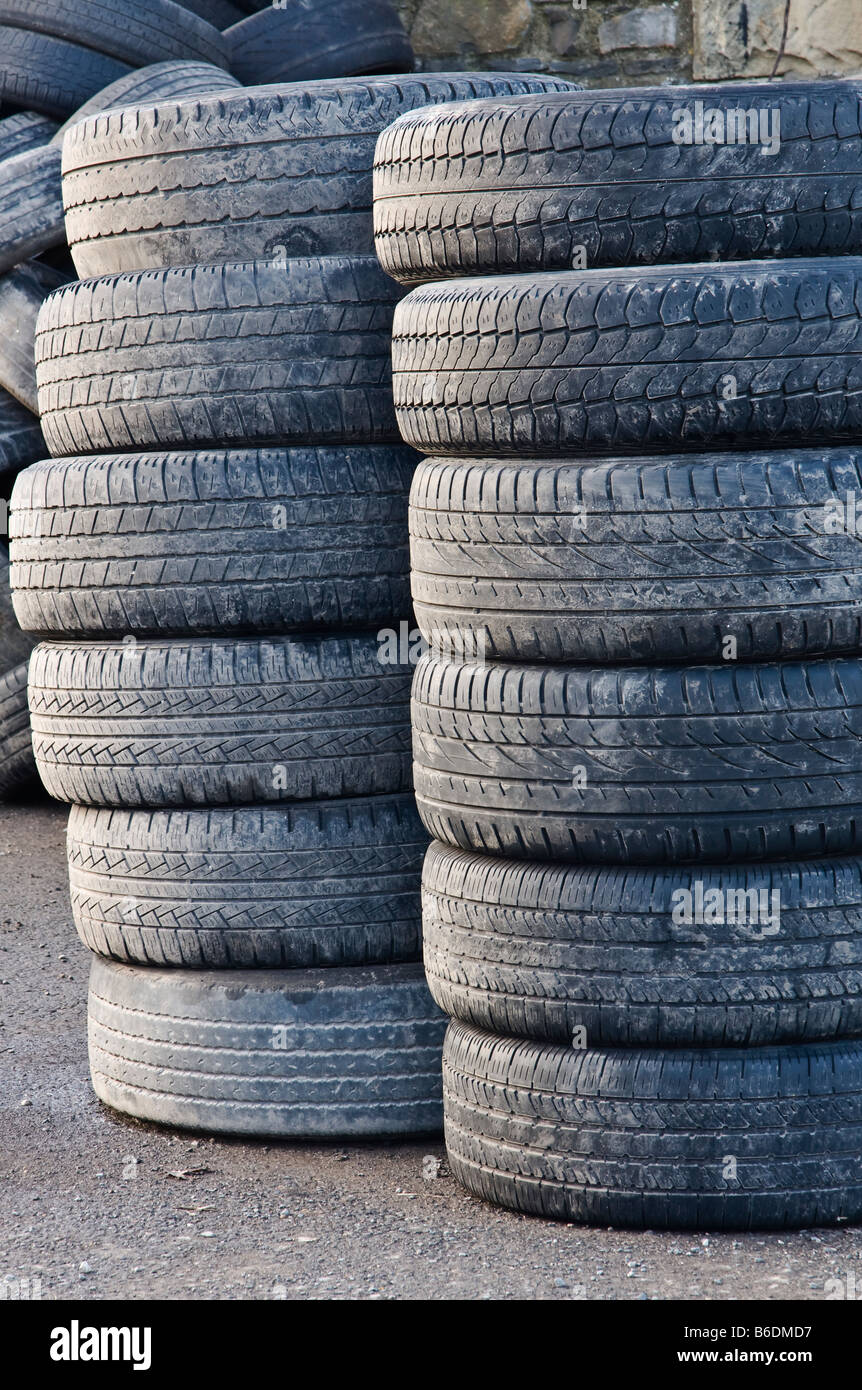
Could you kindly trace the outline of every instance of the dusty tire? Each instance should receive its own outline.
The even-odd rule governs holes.
[[[73,43],[136,67],[173,59],[196,59],[227,67],[227,44],[215,28],[171,0],[148,0],[144,7],[133,0],[0,0],[0,25],[10,25]]]
[[[421,951],[420,871],[427,840],[409,793],[399,795],[300,802],[290,805],[207,810],[119,811],[74,807],[69,819],[68,854],[73,913],[80,938],[98,954],[136,962],[189,968],[282,966],[292,968],[417,959]]]
[[[35,112],[24,111],[0,118],[0,162],[10,159],[28,151],[39,149],[50,141],[57,134],[57,124],[48,118]],[[7,171],[4,170],[4,182]]]
[[[731,638],[738,660],[776,660],[862,650],[862,581],[856,503],[862,512],[862,453],[855,445],[840,448],[685,456],[666,460],[550,461],[431,459],[417,467],[411,494],[410,518],[413,598],[417,620],[426,639],[459,651],[458,642],[490,659],[598,663],[726,660]]]
[[[70,116],[98,91],[130,73],[127,64],[84,47],[50,36],[0,24],[0,50],[2,57],[0,68],[0,102],[12,104],[63,120]]]
[[[423,871],[424,962],[431,992],[445,1014],[490,1032],[573,1046],[676,1047],[756,1046],[831,1040],[862,1035],[862,860],[841,858],[751,867],[676,869],[542,865],[494,859],[432,844]]]
[[[51,296],[39,316],[36,333],[36,361],[42,431],[54,455],[143,447],[209,444],[333,444],[398,442],[392,399],[390,341],[393,310],[401,292],[371,257],[333,257],[268,263],[255,262],[147,272],[76,283]]]
[[[404,115],[380,137],[375,166],[375,225],[377,250],[385,270],[404,283],[463,276],[700,261],[857,254],[862,250],[862,212],[857,197],[858,152],[862,141],[858,82],[792,81],[667,88],[631,88],[498,100]],[[758,140],[753,143],[674,143],[685,136],[683,113],[695,116],[695,102],[714,112],[758,111]],[[766,143],[759,140],[763,112]]]
[[[345,253],[373,254],[372,167],[377,136],[404,109],[448,100],[561,86],[553,79],[490,74],[439,74],[330,81],[214,95],[196,103],[158,104],[148,110],[91,120],[71,133],[65,144],[63,189],[69,242],[81,277],[148,268]],[[287,11],[276,11],[272,17],[285,20]]]
[[[441,1124],[440,1052],[445,1022],[430,999],[419,964],[314,971],[172,972],[121,965],[95,959],[90,977],[89,1030],[91,1076],[97,1096],[115,1109],[143,1120],[206,1132],[301,1138],[355,1138],[437,1132]]]
[[[0,799],[15,792],[36,780],[37,774],[32,749],[27,702],[27,664],[25,663],[0,676]]]
[[[38,261],[30,261],[0,275],[0,386],[34,414],[38,414],[38,407],[34,351],[34,337],[41,307],[47,297],[67,280],[65,275]]]
[[[567,455],[608,451],[647,453],[655,449],[821,444],[854,438],[862,428],[862,258],[824,258],[806,260],[562,273],[448,282],[416,288],[396,310],[393,349],[395,404],[404,441],[430,453]]]
[[[29,696],[37,765],[43,784],[54,798],[84,805],[142,807],[231,805],[373,795],[410,789],[409,669],[383,666],[374,634],[296,639],[42,644],[31,661]]]
[[[197,95],[207,95],[217,90],[231,90],[238,85],[237,80],[213,63],[190,60],[170,60],[149,65],[130,73],[97,93],[72,115],[60,128],[54,140],[62,146],[69,130],[80,121],[106,112],[145,104],[155,100],[183,99]]]
[[[14,476],[23,468],[43,456],[46,451],[37,417],[0,387],[0,488],[6,489]]]
[[[474,1195],[524,1213],[598,1225],[671,1229],[795,1229],[859,1220],[862,1207],[862,1043],[855,1041],[771,1048],[583,1051],[497,1037],[453,1023],[444,1040],[444,1120],[449,1166],[456,1179]]]
[[[406,528],[407,494],[415,458],[408,449],[382,448],[307,449],[247,450],[87,457],[42,462],[19,477],[13,491],[10,524],[15,610],[22,628],[44,636],[79,637],[185,635],[369,628],[409,613],[409,563]]]
[[[242,21],[227,32],[231,71],[246,85],[300,82],[362,74],[412,72],[416,59],[400,17],[388,0],[295,0],[290,7],[266,9]]]
[[[417,666],[412,703],[415,790],[419,809],[430,835],[456,847],[521,859],[648,864],[798,858],[858,852],[862,849],[862,663],[859,658],[697,667],[551,667],[458,663],[426,655]]]

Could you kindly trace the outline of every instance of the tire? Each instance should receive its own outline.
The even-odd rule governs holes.
[[[469,649],[496,660],[606,663],[723,661],[732,637],[739,660],[773,660],[862,650],[862,574],[856,518],[856,498],[862,512],[862,451],[850,445],[839,448],[602,461],[484,460],[434,459],[419,465],[414,476],[410,512],[413,599],[418,623],[427,641],[452,647],[469,636]]]
[[[862,859],[837,859],[724,869],[582,868],[502,861],[433,844],[427,855],[423,876],[424,961],[431,993],[446,1015],[491,1032],[568,1045],[642,1047],[727,1047],[826,1041],[862,1035]]]
[[[228,641],[41,644],[36,650],[30,669],[30,705],[37,765],[44,787],[57,799],[86,805],[138,807],[205,806],[373,795],[407,790],[411,787],[409,705],[411,670],[382,666],[376,636],[365,634],[349,637]]]
[[[74,284],[51,297],[39,318],[36,335],[37,378],[43,435],[53,455],[164,445],[228,444],[383,443],[399,440],[392,403],[390,341],[393,309],[401,292],[370,257],[334,257],[153,271]]]
[[[47,296],[66,282],[66,276],[41,263],[33,261],[16,267],[0,277],[0,385],[31,412],[38,415],[38,406],[34,352],[34,340],[40,308]]]
[[[822,444],[856,437],[862,424],[862,259],[824,259],[739,263],[722,266],[577,272],[448,282],[415,289],[396,312],[393,348],[394,388],[398,422],[405,441],[429,453],[562,455],[790,444]]]
[[[28,662],[34,643],[33,638],[21,630],[17,623],[13,607],[10,586],[10,568],[6,548],[0,545],[0,674],[4,674],[12,669]]]
[[[96,1095],[114,1109],[147,1121],[205,1132],[297,1138],[355,1138],[433,1133],[442,1127],[440,1057],[445,1022],[430,999],[419,964],[316,971],[168,972],[94,960],[90,977],[89,1030],[91,1076]]]
[[[77,44],[135,67],[172,59],[196,59],[227,67],[227,46],[219,31],[172,0],[148,0],[144,7],[135,0],[0,0],[0,23]]]
[[[89,122],[69,135],[64,150],[64,194],[69,242],[81,277],[164,266],[345,253],[373,254],[372,171],[375,145],[380,132],[404,109],[447,100],[565,85],[551,79],[502,74],[429,74],[331,81],[217,95],[178,107],[174,104]]]
[[[862,212],[856,195],[858,152],[862,140],[857,83],[792,81],[546,94],[408,113],[381,136],[375,167],[375,225],[378,254],[386,271],[404,283],[463,276],[706,261],[858,254],[862,249]],[[749,109],[765,114],[766,143],[680,143],[682,113],[694,115],[695,103],[723,114]],[[780,139],[773,150],[768,139],[779,121]]]
[[[862,1043],[855,1041],[773,1048],[583,1051],[497,1037],[453,1023],[444,1041],[444,1121],[449,1167],[454,1177],[475,1196],[527,1214],[598,1225],[658,1229],[796,1229],[858,1220],[862,1209]]]
[[[5,798],[36,780],[36,769],[32,750],[27,703],[27,665],[25,663],[0,676],[0,798]]]
[[[129,73],[128,65],[108,56],[54,37],[0,24],[0,102],[22,107],[62,120],[71,115],[98,91]]]
[[[18,156],[28,151],[38,149],[50,141],[57,131],[57,124],[46,117],[30,111],[23,111],[0,119],[0,161],[4,161]],[[6,172],[4,168],[3,173],[5,187]]]
[[[396,10],[385,0],[294,0],[290,7],[265,9],[233,26],[226,35],[230,46],[230,69],[246,85],[289,83],[376,73],[412,73],[416,60],[406,32]]]
[[[22,468],[40,458],[46,451],[37,417],[0,387],[0,489],[7,489],[11,481]]]
[[[239,85],[233,76],[214,64],[199,61],[171,60],[135,70],[95,95],[70,117],[60,128],[55,139],[62,146],[68,131],[78,122],[108,111],[145,104],[153,100],[180,99],[197,95],[208,95],[214,91],[231,90]]]
[[[43,462],[19,476],[12,496],[10,525],[16,612],[21,627],[44,636],[105,637],[299,632],[310,629],[370,628],[410,612],[406,511],[413,456],[406,448],[307,449],[249,450],[75,458]]]
[[[69,817],[68,852],[73,914],[80,938],[98,954],[140,963],[189,968],[317,967],[418,959],[421,950],[420,871],[427,840],[409,794],[302,802],[290,806],[184,811],[111,811],[74,807]]]
[[[182,7],[191,11],[222,31],[241,21],[244,16],[243,10],[228,0],[178,0]]]
[[[515,858],[602,863],[734,862],[842,854],[862,850],[862,663],[859,659],[702,667],[596,668],[461,664],[426,655],[417,666],[413,695],[414,781],[419,811],[431,835],[452,846]]]

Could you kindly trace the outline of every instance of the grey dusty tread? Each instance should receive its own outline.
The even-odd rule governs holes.
[[[428,851],[423,874],[424,961],[431,991],[447,1015],[499,1034],[572,1045],[575,1036],[585,1046],[744,1046],[829,1040],[862,1035],[862,859],[843,858],[723,868],[594,867],[514,862],[434,845]]]
[[[484,650],[487,659],[594,662],[722,661],[732,649],[739,660],[780,659],[862,649],[862,573],[858,532],[862,524],[862,453],[855,444],[832,448],[604,460],[428,459],[415,470],[410,516],[413,597],[417,619],[426,639],[455,644],[469,633],[473,651]]]
[[[36,770],[32,749],[27,702],[27,663],[0,675],[0,797],[4,797],[35,780]]]
[[[5,487],[11,477],[24,467],[41,457],[46,451],[37,416],[22,405],[6,391],[0,388],[0,482]]]
[[[385,270],[405,283],[477,274],[696,261],[853,254],[862,250],[862,214],[857,195],[862,133],[859,80],[790,81],[607,90],[507,98],[404,115],[380,137],[375,166],[375,225],[377,250]],[[707,111],[748,112],[765,113],[767,138],[780,119],[779,142],[764,155],[762,143],[674,143],[684,111],[694,116],[697,102]]]
[[[713,666],[624,668],[460,663],[429,655],[418,662],[413,692],[414,781],[419,809],[430,834],[452,846],[521,859],[654,864],[669,862],[763,860],[856,852],[862,847],[862,663],[859,658]]]
[[[412,669],[382,665],[376,634],[297,639],[46,643],[37,647],[31,664],[29,697],[37,765],[45,788],[56,798],[84,805],[147,807],[275,802],[396,792],[410,788],[409,694]]]
[[[290,5],[265,9],[233,26],[226,35],[230,48],[231,70],[247,85],[297,82],[355,74],[412,72],[415,58],[401,18],[389,0],[293,0]]]
[[[10,529],[16,614],[23,628],[44,635],[79,637],[290,631],[386,626],[409,613],[407,497],[415,456],[407,449],[382,447],[310,448],[226,450],[85,457],[42,462],[18,477],[11,502]]]
[[[420,953],[420,871],[427,840],[409,794],[299,802],[289,805],[207,810],[122,811],[72,807],[68,832],[70,884],[75,925],[84,943],[102,956],[172,967],[302,967],[416,959]]]
[[[63,190],[69,243],[81,277],[154,267],[341,253],[372,254],[372,167],[377,136],[401,111],[443,101],[540,90],[565,85],[555,80],[514,74],[458,73],[318,81],[220,93],[180,104],[159,102],[144,109],[92,119],[77,127],[65,141]]]
[[[72,42],[136,67],[171,59],[194,58],[227,67],[227,44],[214,27],[171,0],[147,0],[144,6],[136,0],[0,0],[0,24],[9,25]]]
[[[748,446],[823,444],[855,437],[862,426],[862,257],[826,257],[775,262],[756,261],[707,266],[574,271],[442,282],[416,288],[396,310],[393,345],[394,391],[398,423],[405,441],[429,453],[571,455]]]
[[[37,382],[43,434],[53,455],[162,445],[303,443],[312,438],[320,444],[394,442],[399,438],[392,403],[390,341],[393,309],[402,292],[381,270],[372,256],[291,259],[280,264],[253,262],[143,272],[76,283],[51,296],[39,317],[36,333]]]
[[[453,1023],[444,1042],[444,1120],[449,1165],[454,1176],[474,1195],[524,1213],[596,1225],[672,1229],[794,1229],[857,1221],[862,1213],[862,1041],[836,1042],[771,1048],[580,1050],[499,1037]]]
[[[429,997],[419,964],[314,971],[168,972],[95,960],[90,977],[89,1030],[91,1076],[97,1096],[115,1109],[148,1121],[209,1132],[303,1138],[326,1138],[421,1134],[439,1131],[441,1123],[440,1053],[445,1022]]]
[[[0,545],[0,673],[4,673],[28,661],[34,644],[34,639],[19,628],[14,611],[10,587],[10,566],[5,545]]]
[[[239,86],[238,81],[230,74],[212,63],[194,60],[172,59],[135,70],[97,93],[73,114],[60,128],[54,140],[62,147],[70,129],[79,122],[104,112],[140,105],[155,100],[181,99],[198,95],[207,95],[216,90],[229,90]]]
[[[57,37],[0,24],[0,102],[30,109],[64,121],[100,90],[129,73],[129,64]]]

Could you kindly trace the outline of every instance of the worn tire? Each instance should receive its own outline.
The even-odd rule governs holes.
[[[43,456],[46,451],[37,417],[0,387],[0,488],[5,490],[14,476],[23,468]]]
[[[73,458],[40,463],[17,478],[9,514],[16,613],[22,628],[44,636],[75,637],[193,635],[371,627],[409,614],[409,562],[406,525],[407,497],[414,457],[408,449],[384,448],[246,450]]]
[[[376,137],[402,110],[459,97],[465,99],[498,93],[517,93],[564,85],[552,79],[490,74],[440,74],[329,81],[229,93],[89,121],[71,133],[65,143],[63,188],[69,243],[81,277],[148,268],[313,255],[373,252],[372,169]]]
[[[18,625],[13,608],[10,586],[10,566],[5,546],[0,545],[0,674],[4,674],[13,668],[28,663],[34,643],[32,636],[23,632]]]
[[[229,0],[178,0],[182,7],[191,11],[222,31],[241,21],[244,16],[244,11]]]
[[[68,854],[73,913],[80,938],[97,953],[129,961],[190,968],[283,966],[289,968],[417,959],[421,951],[420,871],[427,840],[409,794],[215,810],[115,811],[74,807],[69,817]]]
[[[856,437],[862,427],[862,258],[819,259],[501,277],[434,284],[415,289],[396,311],[393,351],[395,401],[400,429],[405,441],[429,453],[568,455],[606,451],[646,453],[650,450],[838,442]]]
[[[130,72],[127,64],[84,47],[50,36],[0,24],[0,102],[26,108],[62,120],[71,115],[96,93]]]
[[[300,1138],[356,1138],[438,1132],[442,1123],[440,1057],[445,1022],[430,999],[420,965],[390,965],[352,969],[174,972],[94,960],[90,977],[89,1034],[91,1077],[97,1096],[115,1109],[144,1120],[205,1132]]]
[[[373,795],[410,789],[409,669],[383,666],[374,634],[328,638],[42,644],[31,661],[29,696],[36,762],[44,786],[57,799],[85,805],[139,807],[204,806]]]
[[[23,111],[0,118],[0,162],[10,159],[28,151],[38,149],[48,143],[56,134],[58,128],[56,123],[47,117],[31,111]],[[4,185],[7,171],[3,169]]]
[[[447,1015],[497,1034],[585,1046],[720,1047],[825,1041],[862,1035],[862,860],[840,858],[753,867],[678,869],[544,865],[495,859],[432,844],[423,871],[423,928],[425,972],[434,998]]]
[[[136,67],[173,59],[196,59],[227,67],[227,45],[217,29],[172,0],[148,0],[144,7],[135,0],[0,0],[0,25],[8,25],[71,42]]]
[[[857,254],[862,250],[862,211],[857,194],[862,135],[858,81],[786,81],[671,88],[635,88],[521,97],[405,114],[380,137],[375,166],[375,224],[377,252],[386,271],[404,283],[478,275],[700,261]],[[765,134],[780,120],[778,148],[764,158],[764,143],[675,143],[676,111],[694,114],[694,103],[723,112],[751,109],[766,113]]]
[[[233,26],[226,35],[229,45],[231,71],[247,86],[309,81],[363,74],[412,72],[416,59],[400,17],[388,0],[294,0],[289,7],[265,9]]]
[[[393,309],[401,292],[370,257],[333,257],[196,267],[132,274],[73,284],[51,296],[39,317],[36,333],[36,361],[42,431],[54,455],[143,447],[209,444],[372,444],[399,440],[392,402],[390,344]]]
[[[862,574],[856,506],[862,515],[862,450],[851,444],[840,448],[688,456],[659,459],[552,461],[430,459],[416,469],[411,495],[410,518],[413,598],[417,620],[426,639],[456,650],[459,639],[491,660],[600,662],[722,661],[732,638],[740,660],[780,659],[862,650]]]
[[[36,780],[37,776],[31,741],[27,700],[27,663],[0,675],[0,798],[3,798]]]
[[[456,1179],[474,1195],[524,1213],[598,1225],[671,1229],[793,1229],[856,1221],[862,1213],[862,1043],[854,1041],[753,1049],[580,1050],[498,1037],[453,1023],[444,1042],[444,1122],[449,1166]]]
[[[30,261],[0,275],[0,386],[34,414],[38,414],[38,406],[34,350],[35,331],[41,307],[47,297],[66,282],[66,275],[38,261]]]
[[[233,76],[214,64],[191,60],[172,60],[149,65],[134,71],[97,93],[69,118],[60,128],[54,140],[62,147],[69,130],[79,122],[110,111],[145,105],[152,101],[181,100],[198,95],[207,96],[214,91],[229,91],[240,85]]]
[[[426,656],[417,665],[413,694],[414,782],[419,810],[431,835],[453,846],[520,859],[648,864],[816,857],[862,850],[862,660],[853,657],[818,661],[694,667],[557,667],[468,664]]]

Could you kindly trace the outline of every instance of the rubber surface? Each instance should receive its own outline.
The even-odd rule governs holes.
[[[148,65],[132,72],[97,93],[71,116],[60,128],[55,139],[62,146],[69,130],[80,121],[108,111],[142,105],[152,100],[182,99],[198,95],[207,95],[216,90],[230,90],[239,85],[233,76],[216,65],[207,62],[175,59]]]
[[[440,1052],[445,1021],[430,1000],[419,965],[396,965],[323,971],[167,972],[94,960],[90,979],[89,1028],[91,1074],[96,1095],[117,1110],[149,1121],[208,1132],[303,1138],[363,1137],[437,1132],[441,1124]]]
[[[417,666],[413,694],[414,780],[419,810],[431,835],[453,846],[521,859],[650,864],[685,861],[763,860],[855,852],[862,848],[862,668],[859,658],[679,668],[544,667],[450,662],[429,654]]]
[[[39,317],[36,333],[37,378],[43,435],[53,455],[160,445],[346,443],[397,442],[398,434],[392,402],[390,343],[393,307],[402,292],[370,257],[335,257],[266,264],[258,262],[147,272],[73,284],[50,297]]]
[[[5,797],[27,785],[36,779],[36,769],[32,749],[27,703],[27,666],[25,662],[0,676],[0,797]]]
[[[862,217],[857,174],[862,147],[862,124],[859,80],[788,81],[606,90],[498,100],[405,115],[380,137],[375,168],[376,245],[385,270],[405,283],[456,276],[699,261],[856,254],[862,251]]]
[[[67,138],[64,150],[64,194],[69,242],[81,277],[153,267],[340,253],[373,254],[372,167],[377,136],[403,110],[451,99],[533,91],[564,86],[554,79],[497,73],[457,73],[319,81],[218,94],[193,102],[159,104],[147,110],[88,121]]]
[[[0,162],[15,157],[30,150],[38,149],[48,142],[57,133],[57,124],[49,118],[32,111],[23,111],[0,118]],[[8,171],[4,170],[4,181]]]
[[[566,662],[722,661],[732,650],[740,660],[780,659],[862,650],[862,452],[853,444],[838,448],[673,456],[668,459],[556,460],[432,459],[417,467],[411,495],[410,518],[413,598],[418,622],[426,639],[451,646],[469,637],[468,650],[484,652],[487,659]]]
[[[47,636],[85,637],[208,634],[372,627],[409,614],[409,563],[406,519],[408,490],[415,457],[408,449],[383,447],[331,449],[310,447],[287,450],[224,450],[190,453],[109,455],[42,462],[17,478],[11,504],[10,538],[16,613],[23,628]]]
[[[10,569],[7,551],[4,545],[0,545],[0,674],[4,674],[12,668],[28,662],[34,643],[34,639],[19,628],[14,613],[10,588]]]
[[[396,312],[393,349],[395,403],[404,441],[430,453],[557,455],[812,443],[818,445],[855,437],[862,424],[862,258],[820,258],[804,260],[530,275],[431,284],[414,290]]]
[[[271,7],[243,20],[228,31],[231,70],[245,85],[288,83],[361,74],[412,72],[415,60],[411,45],[397,11],[385,0],[293,0],[289,6]]]
[[[447,1015],[498,1034],[585,1046],[740,1046],[824,1041],[862,1035],[862,859],[841,858],[729,868],[571,867],[502,860],[431,845],[423,872],[424,960],[431,993]]]
[[[45,788],[57,799],[88,805],[139,807],[235,804],[367,795],[408,790],[411,784],[409,705],[411,669],[383,665],[375,634],[296,639],[42,644],[36,649],[30,671],[30,703],[37,765]]]
[[[38,406],[34,352],[34,338],[40,309],[47,296],[66,282],[66,275],[38,261],[31,261],[20,265],[0,276],[0,385],[31,412],[37,415]]]
[[[0,387],[0,487],[6,488],[14,475],[21,469],[41,457],[46,451],[37,417]]]
[[[172,0],[146,0],[144,7],[136,0],[0,0],[0,23],[70,41],[136,67],[171,59],[198,59],[227,67],[227,46],[219,31]]]
[[[62,120],[71,115],[93,95],[129,72],[128,64],[81,46],[50,36],[0,24],[0,102],[26,108]]]

